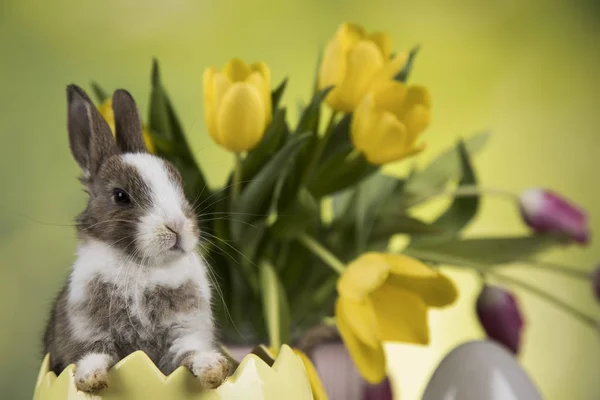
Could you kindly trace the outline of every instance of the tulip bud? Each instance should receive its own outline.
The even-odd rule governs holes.
[[[538,233],[563,233],[578,242],[584,244],[588,242],[590,234],[587,227],[587,217],[584,211],[551,191],[539,189],[530,189],[519,195],[519,203],[521,212],[526,223]]]
[[[393,400],[394,397],[391,383],[389,378],[385,378],[381,383],[375,385],[367,384],[364,389],[363,400]]]
[[[592,283],[593,291],[598,301],[600,301],[600,265],[599,267],[598,265],[592,274]]]
[[[476,311],[480,322],[488,337],[493,340],[502,344],[515,354],[517,354],[519,350],[521,334],[524,323],[515,298],[511,293],[499,287],[486,285],[482,290],[477,300],[476,307]]]
[[[272,104],[270,86],[270,69],[263,63],[249,65],[238,59],[231,59],[222,71],[218,71],[213,68],[206,69],[203,76],[204,110],[208,131],[215,142],[230,151],[238,153],[250,150],[258,144],[263,136],[267,125],[271,122],[272,114]]]
[[[98,106],[98,110],[109,126],[114,136],[115,134],[115,122],[114,111],[112,107],[112,99],[105,100],[105,102]],[[150,133],[148,129],[144,123],[142,123],[142,132],[146,148],[150,153],[155,153],[155,148],[151,138]]]

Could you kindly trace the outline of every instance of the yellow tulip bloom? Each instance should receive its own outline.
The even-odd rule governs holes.
[[[322,89],[331,86],[335,86],[328,95],[325,100],[333,109],[345,112],[353,112],[369,89],[375,84],[391,79],[401,70],[407,59],[407,53],[400,54],[391,59],[390,37],[385,33],[377,33],[367,34],[361,26],[344,22],[338,29],[335,36],[327,46],[319,69],[318,86]]]
[[[250,65],[238,59],[231,59],[221,72],[213,68],[206,68],[203,77],[204,105],[204,113],[209,133],[215,142],[230,151],[238,153],[249,150],[258,144],[262,138],[266,128],[271,121],[272,107],[270,83],[270,70],[263,62]]]
[[[339,279],[337,286],[339,297],[336,303],[336,319],[338,328],[354,362],[363,378],[374,385],[386,377],[386,363],[383,345],[385,341],[424,344],[429,343],[429,332],[427,318],[427,307],[443,307],[454,302],[458,294],[453,283],[444,275],[428,267],[419,261],[404,255],[394,254],[365,253],[350,264]]]
[[[115,134],[115,123],[114,112],[112,106],[112,99],[109,99],[104,102],[98,106],[98,110],[108,124],[114,136]],[[152,141],[150,133],[145,124],[142,123],[142,131],[144,139],[145,144],[147,149],[150,153],[155,153],[155,147]]]
[[[424,149],[424,145],[416,146],[416,140],[429,124],[431,102],[429,92],[423,86],[410,86],[391,80],[377,85],[374,90],[365,96],[353,114],[351,126],[351,137],[355,148],[366,156],[367,160],[373,164],[380,165],[401,159],[419,153]]]

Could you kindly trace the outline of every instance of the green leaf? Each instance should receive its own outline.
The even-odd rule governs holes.
[[[157,147],[159,155],[172,162],[181,174],[184,182],[184,188],[186,196],[190,202],[203,202],[210,196],[205,177],[196,162],[187,142],[184,132],[171,103],[161,82],[158,60],[153,60],[151,79],[152,83],[149,116],[149,128],[153,139],[160,145]],[[201,228],[208,227],[201,221]]]
[[[462,173],[460,154],[454,146],[453,148],[441,154],[422,170],[414,171],[408,180],[405,189],[406,194],[407,206],[418,204],[433,195],[442,191],[448,182],[454,179],[458,179]],[[485,132],[473,136],[465,140],[465,147],[469,154],[472,155],[479,151],[486,143],[490,135],[489,133]]]
[[[414,61],[420,49],[419,44],[410,51],[407,62],[403,68],[394,78],[396,80],[402,82],[406,82],[411,72],[413,67]]]
[[[255,221],[253,224],[245,226],[245,240],[239,242],[238,246],[241,254],[233,254],[232,256],[239,256],[239,266],[241,271],[249,285],[254,290],[258,290],[256,279],[256,267],[255,260],[259,259],[259,256],[266,240],[267,232],[267,224],[265,219],[261,221]],[[231,219],[236,219],[238,216],[232,216]]]
[[[306,191],[301,190],[296,201],[292,203],[279,214],[277,220],[271,228],[271,235],[275,238],[281,240],[290,240],[307,231],[313,231],[318,227],[320,220],[320,210],[317,201],[313,198],[311,194]]]
[[[381,241],[388,240],[394,235],[398,234],[421,235],[441,234],[445,232],[440,228],[403,213],[400,210],[400,212],[388,214],[381,214],[376,220],[373,226],[369,239],[369,243],[377,242]]]
[[[292,244],[288,260],[280,274],[282,281],[285,281],[285,286],[292,313],[294,325],[296,327],[304,325],[304,321],[324,316],[333,314],[333,307],[327,307],[331,304],[321,304],[320,310],[313,307],[317,288],[327,280],[332,279],[337,281],[338,276],[332,269],[327,267],[322,261],[296,242],[288,242]]]
[[[308,132],[306,134],[294,136],[269,160],[249,184],[242,190],[236,210],[239,215],[239,219],[233,220],[231,226],[232,235],[235,240],[239,239],[245,223],[247,223],[258,214],[266,212],[268,208],[268,200],[272,196],[275,185],[277,181],[282,175],[282,171],[284,167],[293,161],[307,140],[311,136]]]
[[[290,189],[290,181],[295,180],[292,176],[293,172],[293,167],[297,162],[297,158],[295,161],[285,166],[280,177],[278,179],[275,186],[271,203],[270,210],[271,213],[276,213],[280,210],[285,208],[288,204],[292,202],[297,192],[288,190],[286,194],[285,188]],[[296,185],[293,185],[295,191]]]
[[[348,155],[341,153],[327,160],[318,170],[309,188],[315,197],[318,198],[340,191],[354,185],[375,172],[380,168],[368,163],[364,156],[356,153],[352,153]]]
[[[307,106],[307,105],[303,99],[298,99],[296,102],[296,107],[298,116],[299,115],[303,115],[304,112]]]
[[[153,62],[151,77],[152,85],[150,104],[149,127],[153,134],[172,141],[174,146],[177,146],[180,153],[185,162],[191,166],[196,166],[194,158],[189,146],[183,129],[178,117],[172,104],[161,81],[158,61],[155,59]]]
[[[312,95],[315,96],[319,90],[319,77],[320,67],[322,62],[323,50],[322,46],[320,46],[320,49],[318,53],[315,69],[313,81],[313,91]]]
[[[312,99],[310,104],[305,108],[301,116],[297,127],[295,131],[297,134],[307,132],[312,132],[315,136],[318,131],[320,116],[320,107],[324,99],[333,87],[328,87],[316,93]]]
[[[458,232],[464,228],[476,215],[479,208],[480,200],[479,196],[465,196],[467,197],[457,196],[453,201],[449,208],[432,224],[435,226],[441,228],[447,231]],[[462,176],[459,186],[473,186],[477,184],[477,180],[471,164],[467,150],[463,141],[461,140],[458,145],[458,151],[461,160]]]
[[[366,249],[373,226],[380,210],[388,198],[401,183],[398,179],[379,173],[370,176],[360,183],[357,190],[357,197],[355,209],[355,228],[356,246],[359,252]]]
[[[333,315],[336,296],[336,287],[339,276],[321,264],[317,260],[308,265],[317,265],[314,269],[318,273],[307,275],[306,270],[299,280],[303,284],[289,293],[289,297],[294,299],[290,306],[294,323],[294,328],[298,327],[306,329],[311,328],[324,317]]]
[[[533,235],[531,236],[465,239],[456,238],[442,242],[436,242],[432,243],[422,242],[403,251],[408,255],[428,261],[452,265],[475,266],[489,266],[512,263],[529,258],[543,251],[558,245],[564,245],[565,237],[561,235]]]
[[[283,209],[294,200],[299,189],[303,184],[309,169],[312,163],[312,158],[315,154],[319,141],[318,133],[320,114],[320,107],[323,100],[331,88],[327,88],[314,95],[310,103],[301,113],[300,120],[295,130],[295,134],[310,133],[311,136],[296,160],[290,167],[290,171],[286,182],[284,182],[279,200],[278,209]]]
[[[442,234],[443,230],[408,215],[403,203],[403,194],[404,180],[393,177],[377,174],[368,178],[354,190],[348,190],[334,196],[333,201],[334,222],[333,231],[337,231],[332,235],[339,241],[346,242],[346,244],[338,243],[338,248],[352,246],[359,252],[367,249],[373,249],[376,243],[387,243],[392,236],[396,234],[422,235],[427,234]],[[347,242],[349,234],[356,239],[352,242]],[[351,225],[353,230],[348,230]]]
[[[307,148],[311,146],[315,138],[311,135],[308,139],[306,144],[294,160],[293,160],[282,170],[276,186],[272,204],[272,209],[274,212],[278,212],[287,208],[290,204],[294,202],[302,185],[302,173],[306,164],[305,159]]]
[[[180,147],[175,145],[172,141],[156,135],[152,135],[152,141],[157,153],[163,155],[167,154],[171,157],[175,157],[179,158],[184,157],[186,156],[185,150]]]
[[[285,78],[277,88],[273,91],[272,92],[271,96],[272,102],[272,109],[274,114],[277,112],[281,99],[287,85],[288,79],[289,78]]]
[[[301,285],[302,277],[307,274],[307,270],[306,266],[309,265],[308,261],[312,255],[301,245],[295,241],[282,242],[279,247],[277,254],[277,266],[280,279],[286,291],[290,305],[297,301],[293,289]]]
[[[332,196],[332,204],[333,222],[338,221],[349,218],[353,221],[355,213],[352,211],[356,202],[357,192],[356,188],[351,188],[346,190],[338,192]]]
[[[251,270],[253,270],[256,266],[252,263],[259,258],[258,256],[263,246],[263,242],[266,238],[268,228],[266,220],[259,220],[261,221],[256,221],[251,225],[247,225],[245,232],[247,236],[244,241],[240,241],[239,247],[244,256],[245,261],[251,265]],[[231,219],[236,218],[236,216],[232,216]]]
[[[92,90],[98,102],[98,104],[102,104],[103,103],[109,98],[109,94],[96,82],[95,81],[91,83]]]
[[[151,77],[152,86],[150,98],[149,113],[149,128],[153,135],[157,135],[162,138],[173,140],[174,136],[168,109],[168,99],[160,80],[160,74],[158,62],[157,60],[153,60]]]
[[[335,126],[322,154],[321,160],[321,166],[324,161],[329,159],[334,155],[342,153],[348,154],[353,149],[353,145],[350,138],[350,124],[352,116],[351,114],[346,114]]]
[[[355,248],[355,210],[358,194],[357,187],[338,192],[332,196],[331,208],[332,214],[332,221],[327,227],[327,231],[325,239],[329,248],[338,253],[350,248]]]
[[[291,321],[289,309],[285,292],[272,265],[266,260],[260,264],[259,268],[261,292],[263,304],[263,310],[271,347],[278,348],[283,344],[290,344],[290,327]]]
[[[152,132],[175,142],[183,148],[187,148],[188,157],[191,156],[185,135],[171,103],[161,82],[158,60],[154,59],[152,69],[152,86],[150,103],[149,127]]]
[[[252,179],[270,158],[274,154],[281,148],[289,132],[286,121],[286,108],[278,110],[275,114],[271,123],[267,129],[263,138],[255,148],[248,152],[242,163],[242,182],[246,182]]]

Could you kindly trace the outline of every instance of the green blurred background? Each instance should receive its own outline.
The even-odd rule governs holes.
[[[51,300],[66,276],[74,256],[75,234],[70,224],[87,200],[76,179],[79,172],[69,153],[66,130],[65,86],[72,82],[86,87],[93,78],[110,90],[123,86],[132,92],[145,114],[148,100],[151,58],[156,55],[161,63],[165,82],[177,107],[198,160],[208,174],[211,185],[221,185],[233,160],[208,139],[202,115],[201,73],[209,65],[221,67],[232,56],[269,63],[275,84],[288,75],[291,80],[284,100],[294,112],[297,101],[309,95],[317,53],[342,21],[362,22],[368,30],[388,30],[396,50],[405,50],[418,43],[423,46],[411,79],[429,86],[434,96],[433,122],[425,137],[430,148],[418,160],[425,163],[461,135],[485,129],[494,131],[490,145],[475,161],[483,185],[516,191],[532,186],[550,187],[569,196],[590,211],[592,230],[600,231],[600,191],[597,168],[600,127],[600,4],[596,1],[512,0],[493,5],[475,0],[410,2],[406,1],[277,1],[107,0],[100,2],[60,0],[50,2],[3,0],[0,4],[0,168],[1,200],[31,219],[20,219],[21,225],[0,247],[0,399],[30,399],[40,359],[40,338]],[[532,296],[519,291],[527,321],[522,362],[547,399],[600,399],[600,343],[598,333]],[[432,343],[430,347],[389,346],[390,370],[404,399],[418,399],[434,367],[448,351],[462,341],[483,337],[472,308],[480,284],[473,274],[447,269],[460,285],[462,298],[454,308],[431,315]],[[594,316],[600,315],[588,285],[534,270],[513,268],[515,275],[543,287]],[[500,199],[486,199],[481,215],[469,229],[469,234],[519,233],[525,231],[513,206]],[[542,258],[588,269],[600,258],[600,244],[595,241],[586,249],[574,248],[546,253]],[[436,211],[436,204],[421,211],[426,214]]]

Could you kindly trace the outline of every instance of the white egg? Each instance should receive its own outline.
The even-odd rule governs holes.
[[[424,392],[422,400],[541,400],[542,398],[535,386],[513,355],[501,345],[491,341],[473,341],[458,346],[443,359],[432,376]]]

